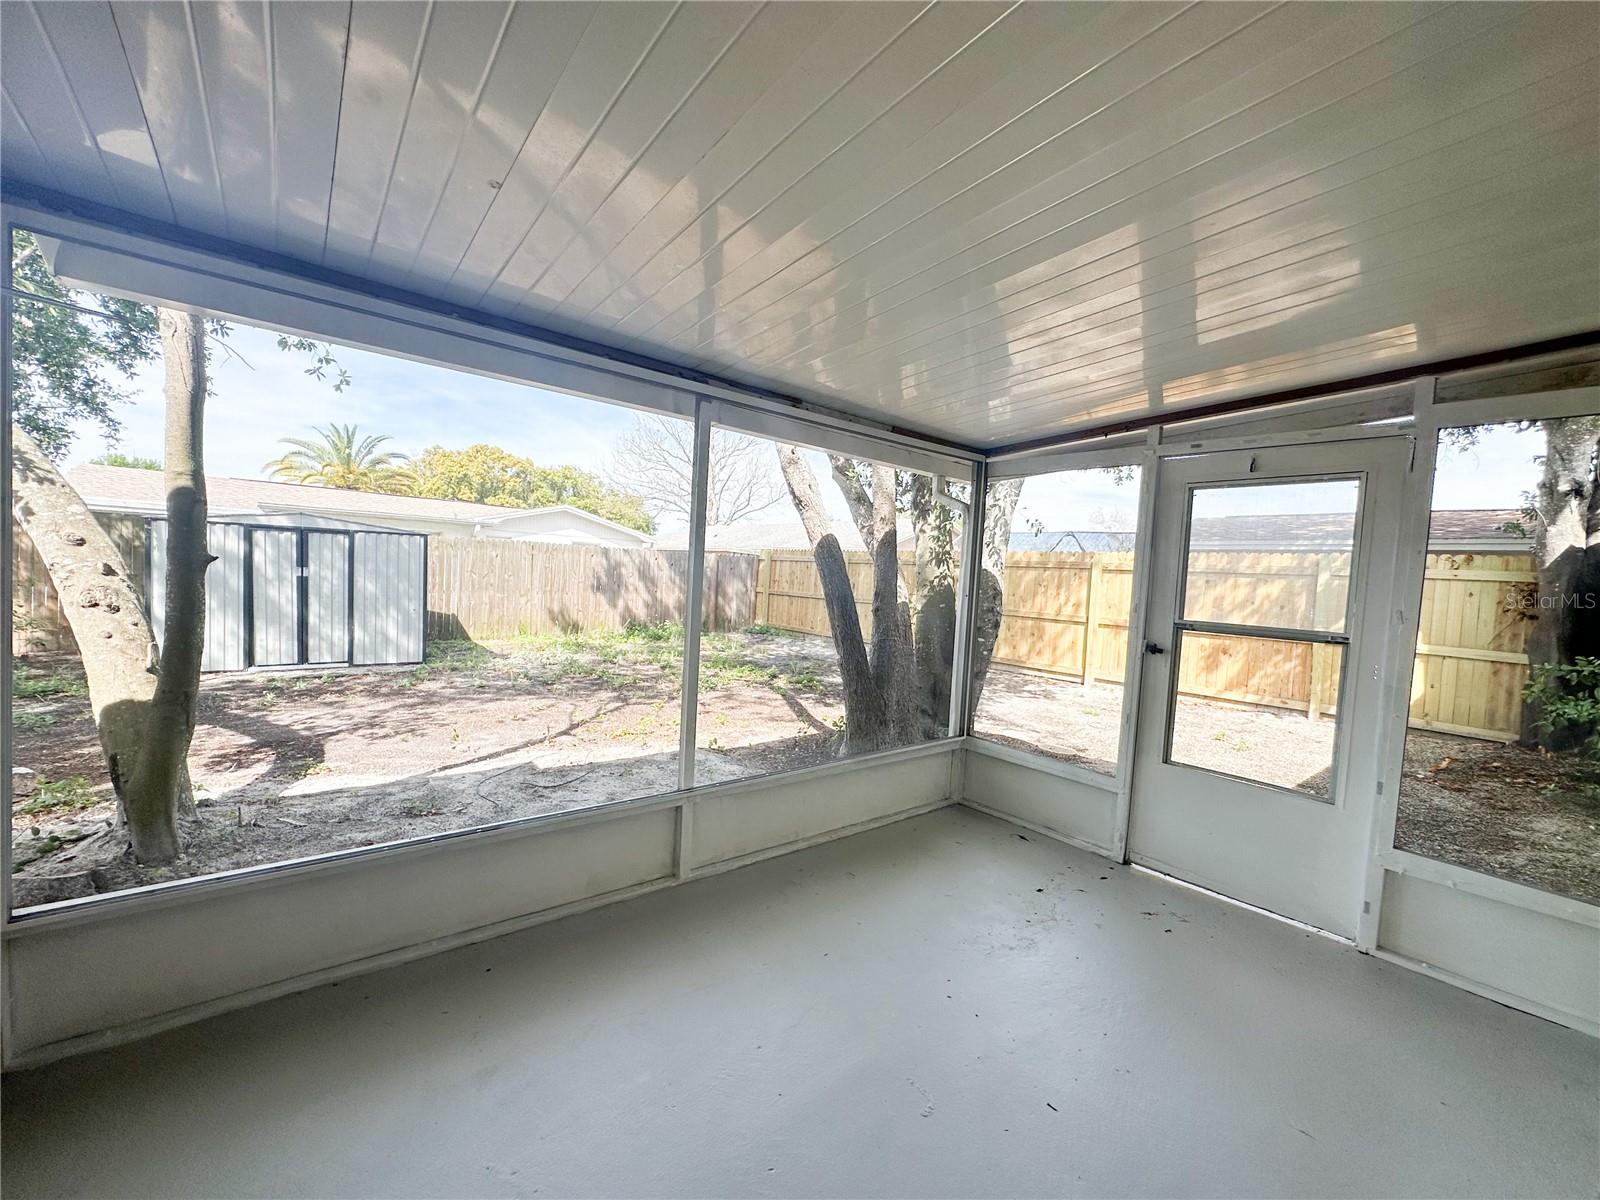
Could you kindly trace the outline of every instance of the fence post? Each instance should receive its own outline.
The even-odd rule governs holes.
[[[763,549],[760,554],[757,575],[757,596],[758,612],[757,621],[764,625],[770,624],[772,575],[772,549]]]
[[[1095,645],[1099,632],[1103,606],[1104,582],[1102,556],[1097,552],[1092,554],[1087,580],[1087,584],[1083,666],[1082,676],[1084,685],[1092,684],[1097,680]]]
[[[1313,598],[1312,627],[1322,631],[1332,614],[1331,594],[1333,575],[1331,554],[1318,554]],[[1313,722],[1321,718],[1321,697],[1327,681],[1331,656],[1337,652],[1337,647],[1312,644],[1311,649],[1311,667],[1307,716]]]

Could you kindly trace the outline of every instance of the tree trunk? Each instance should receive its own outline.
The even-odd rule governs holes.
[[[1600,605],[1600,425],[1600,417],[1541,421],[1547,445],[1541,477],[1532,499],[1535,512],[1534,549],[1539,578],[1535,620],[1525,643],[1531,666],[1569,664],[1581,657],[1600,657],[1600,619],[1594,612]],[[1568,750],[1583,740],[1588,732],[1547,724],[1543,705],[1535,695],[1523,701],[1521,744],[1557,751]]]
[[[832,475],[873,558],[873,633],[868,653],[843,555],[818,491],[815,475],[796,448],[778,447],[780,467],[813,549],[844,683],[846,718],[845,754],[863,753],[945,736],[949,717],[957,604],[956,572],[960,561],[954,541],[958,523],[936,498],[932,479],[912,475],[905,488],[915,541],[913,576],[905,581],[900,567],[897,517],[902,490],[896,470],[831,455]],[[996,639],[992,627],[986,638],[980,627],[974,665],[981,684]],[[1003,499],[1000,519],[1008,532],[1018,485],[996,485]],[[997,568],[983,567],[978,585],[995,594],[1004,565],[1002,549]],[[990,605],[998,626],[998,599]]]
[[[812,547],[840,668],[845,707],[845,734],[841,754],[850,755],[882,749],[894,744],[894,725],[889,696],[885,695],[867,650],[844,555],[829,519],[813,472],[796,447],[780,445],[777,449],[781,471]],[[857,495],[845,494],[860,527],[861,519],[854,506],[859,502],[872,503],[863,490]],[[841,465],[835,461],[836,479]]]
[[[977,611],[973,634],[973,671],[969,694],[970,707],[975,711],[982,694],[998,637],[1003,611],[1005,565],[1008,551],[1012,522],[1024,480],[1010,479],[991,484],[985,499],[985,522],[979,574],[977,581]]]
[[[169,861],[178,851],[175,819],[179,798],[187,787],[186,761],[194,730],[204,642],[205,573],[212,560],[207,541],[207,507],[202,453],[204,401],[207,389],[203,320],[193,314],[164,309],[158,313],[166,375],[165,479],[168,518],[164,635],[156,684],[147,708],[143,752],[138,758],[128,792],[127,806],[140,808],[148,821],[144,851],[135,835],[135,854],[143,861]]]
[[[145,710],[155,690],[155,646],[144,609],[118,550],[83,501],[25,429],[13,425],[14,513],[44,562],[64,614],[80,650],[101,747],[115,791],[121,801],[143,742]]]
[[[136,859],[145,864],[168,863],[179,854],[178,815],[193,816],[192,791],[185,761],[193,733],[203,645],[204,573],[209,564],[201,441],[206,384],[203,321],[189,314],[159,311],[166,373],[166,470],[168,530],[165,643],[158,655],[147,615],[117,549],[82,500],[32,438],[13,426],[16,515],[44,561],[81,654],[102,751]]]

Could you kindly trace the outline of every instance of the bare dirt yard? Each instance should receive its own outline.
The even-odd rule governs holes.
[[[13,805],[14,883],[19,906],[402,840],[671,791],[676,787],[681,648],[675,628],[651,627],[619,633],[555,635],[496,644],[436,643],[422,667],[208,676],[191,757],[199,821],[185,828],[186,854],[170,869],[141,869],[125,854],[79,668],[74,658],[30,659],[15,672],[14,763],[32,772]],[[1571,758],[1555,758],[1497,744],[1416,731],[1408,739],[1397,845],[1416,852],[1600,904],[1600,771]],[[713,782],[828,762],[835,755],[844,710],[830,641],[761,629],[707,635],[703,646],[696,777]],[[1298,714],[1185,698],[1180,705],[1179,757],[1209,769],[1324,795],[1335,723]],[[978,734],[1109,772],[1119,730],[1122,691],[998,666],[990,672],[976,724]]]
[[[199,820],[184,829],[185,855],[169,869],[142,869],[125,853],[77,660],[34,660],[18,668],[14,762],[33,773],[31,794],[18,796],[13,808],[14,882],[19,906],[378,844],[671,791],[676,788],[681,648],[677,629],[649,627],[616,634],[557,635],[499,644],[437,643],[422,667],[219,675],[203,680],[199,722],[190,757]],[[697,780],[712,782],[807,766],[833,758],[843,712],[831,644],[823,639],[759,632],[707,635],[703,644]]]
[[[1600,766],[1576,756],[1552,756],[1515,746],[1413,729],[1407,740],[1395,843],[1401,849],[1600,905]],[[1301,713],[1181,698],[1174,757],[1207,769],[1327,796],[1335,723],[1332,719],[1312,721]],[[1112,771],[1121,714],[1122,688],[1108,684],[1085,685],[1011,668],[992,668],[974,725],[982,737],[1032,749],[1106,773]]]
[[[1600,765],[1572,755],[1555,756],[1517,746],[1413,729],[1408,735],[1395,838],[1397,848],[1600,905]]]

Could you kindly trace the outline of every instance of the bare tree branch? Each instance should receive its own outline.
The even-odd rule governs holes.
[[[644,497],[650,515],[688,520],[691,510],[693,475],[693,425],[683,420],[655,415],[641,415],[619,440],[607,478],[612,484]],[[774,470],[767,441],[720,429],[712,431],[706,518],[711,525],[730,524],[765,511],[783,499],[785,483]]]

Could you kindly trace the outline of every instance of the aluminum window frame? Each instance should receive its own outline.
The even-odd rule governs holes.
[[[800,419],[754,412],[744,406],[707,397],[697,420],[704,420],[704,448],[697,428],[696,457],[707,455],[705,485],[696,492],[697,507],[690,525],[691,580],[703,578],[710,440],[718,429],[823,453],[841,455],[968,486],[970,496],[978,494],[984,464],[981,459],[967,460],[881,441],[868,431],[853,433],[821,428]],[[965,502],[960,542],[961,557],[956,585],[956,621],[952,640],[951,697],[943,733],[913,746],[947,745],[963,737],[970,669],[976,553],[981,544],[981,518],[974,519],[975,504]],[[692,764],[696,744],[699,676],[689,677],[687,654],[682,691],[684,707],[682,752]],[[781,777],[806,768],[789,768],[746,777],[751,780]],[[847,762],[868,756],[858,755],[838,761]]]
[[[962,727],[970,746],[982,753],[1115,794],[1118,804],[1116,827],[1124,843],[1131,800],[1132,767],[1143,654],[1135,652],[1145,641],[1145,615],[1150,568],[1147,550],[1153,528],[1158,463],[1154,436],[1143,438],[1144,445],[1069,451],[1060,450],[991,461],[985,472],[984,488],[982,510],[987,521],[987,485],[1001,481],[1121,466],[1137,467],[1140,473],[1136,504],[1134,559],[1127,653],[1124,669],[1122,710],[1119,716],[1115,769],[1109,774],[1059,759],[1043,751],[988,739],[975,727],[976,704],[964,704]],[[970,626],[976,619],[976,587],[965,608]],[[965,671],[969,688],[972,666],[969,654]]]
[[[12,504],[10,420],[12,323],[11,232],[16,226],[136,260],[145,277],[177,290],[172,301],[223,313],[253,325],[304,334],[457,370],[643,410],[699,420],[703,402],[726,402],[729,415],[744,410],[759,429],[770,419],[812,432],[812,439],[861,438],[862,456],[885,460],[904,451],[911,469],[928,470],[923,455],[964,464],[977,501],[986,481],[1089,466],[1139,463],[1142,469],[1138,543],[1150,545],[1153,503],[1162,459],[1193,452],[1258,445],[1279,446],[1396,435],[1406,418],[1374,413],[1369,424],[1321,428],[1322,413],[1361,396],[1360,381],[1290,405],[1267,401],[1247,413],[1186,421],[1181,411],[1139,433],[1066,435],[1045,443],[984,451],[885,426],[864,417],[555,335],[482,313],[459,313],[441,304],[262,252],[133,219],[115,225],[61,210],[12,191],[0,199],[8,277],[0,291],[0,389],[6,409],[0,430],[1,498]],[[1410,407],[1423,460],[1407,484],[1396,588],[1420,590],[1438,427],[1600,412],[1600,387],[1583,387],[1433,403],[1437,378],[1419,366]],[[1385,715],[1383,791],[1375,812],[1368,892],[1358,945],[1375,947],[1384,871],[1419,875],[1512,904],[1600,927],[1600,908],[1395,850],[1391,842],[1405,717],[1391,697],[1409,685],[1409,659],[1405,671],[1389,670],[1390,710]],[[42,921],[107,919],[151,900],[148,888],[67,903],[90,906],[68,914],[45,908],[16,921],[10,876],[11,678],[0,671],[0,768],[7,790],[0,814],[0,930],[5,939]],[[355,865],[355,861],[418,852],[430,839],[341,852],[309,863],[278,864],[195,879],[193,895],[264,885],[260,876]],[[966,587],[959,610],[951,734],[969,729],[970,634],[977,588]],[[1137,706],[1125,704],[1113,857],[1125,856]],[[1007,747],[983,747],[970,735],[954,746],[1011,759],[1106,790],[1106,777]],[[1143,645],[1149,583],[1149,554],[1136,563],[1129,646]],[[686,810],[678,862],[685,861],[693,799],[704,787],[616,803],[629,809],[677,805]],[[867,757],[882,760],[949,751],[948,739]],[[555,815],[563,826],[611,818],[614,807]],[[974,503],[967,527],[969,548],[980,546],[983,505]],[[1132,654],[1124,688],[1137,698],[1143,654]],[[713,786],[748,792],[791,773]],[[9,666],[13,617],[8,605],[0,625]],[[0,563],[0,585],[14,587],[9,552]],[[1263,434],[1250,427],[1282,416],[1283,426]],[[1416,614],[1408,608],[1409,642],[1414,654]],[[849,769],[860,758],[810,770]],[[695,492],[704,497],[704,468],[696,472]],[[550,818],[532,817],[510,825],[551,824]],[[1508,355],[1507,372],[1529,359]],[[493,835],[468,829],[445,837]]]
[[[0,204],[7,271],[0,292],[0,466],[7,509],[12,503],[10,428],[13,318],[12,257],[15,230],[69,243],[112,282],[85,284],[96,291],[199,310],[251,326],[310,337],[443,368],[540,388],[621,407],[689,419],[697,426],[692,502],[702,519],[692,524],[682,686],[685,718],[680,723],[679,787],[669,791],[600,805],[571,814],[550,814],[195,877],[16,911],[11,877],[11,712],[12,614],[8,605],[0,628],[5,668],[0,679],[0,769],[4,774],[4,804],[0,806],[0,939],[70,911],[79,919],[128,911],[179,885],[198,894],[259,886],[279,875],[417,851],[442,839],[492,835],[501,831],[605,819],[644,806],[678,808],[677,875],[686,878],[692,861],[693,799],[701,794],[758,791],[762,782],[855,763],[960,751],[951,729],[933,741],[797,771],[783,771],[725,784],[697,785],[693,778],[699,627],[703,621],[704,512],[709,481],[709,432],[713,423],[972,483],[981,469],[984,453],[874,424],[861,418],[709,378],[691,378],[665,365],[631,360],[439,310],[414,299],[389,297],[277,263],[241,261],[204,248],[6,198]],[[0,583],[13,588],[8,524]],[[970,639],[964,607],[957,614],[957,648]]]
[[[1161,760],[1164,765],[1199,771],[1292,798],[1337,806],[1341,769],[1348,749],[1340,714],[1344,710],[1349,679],[1348,664],[1358,622],[1354,620],[1357,575],[1369,502],[1366,471],[1291,476],[1211,480],[1186,486],[1182,546],[1178,559],[1182,572],[1175,600],[1175,614],[1170,649],[1174,662],[1165,708]],[[1201,490],[1243,487],[1293,486],[1297,484],[1356,481],[1357,499],[1350,556],[1351,574],[1345,600],[1342,632],[1197,620],[1184,617],[1189,585],[1188,563],[1192,547],[1194,496]],[[1328,796],[1319,796],[1309,792],[1177,760],[1172,757],[1177,718],[1182,643],[1185,632],[1315,645],[1337,645],[1340,649],[1333,752],[1330,757]]]
[[[1396,847],[1394,840],[1403,773],[1405,742],[1409,729],[1410,689],[1420,628],[1421,606],[1438,461],[1439,434],[1447,428],[1591,415],[1600,411],[1600,387],[1577,387],[1440,402],[1436,399],[1441,377],[1425,376],[1414,382],[1415,460],[1403,490],[1398,558],[1394,575],[1395,601],[1400,609],[1388,671],[1388,699],[1379,748],[1382,790],[1374,807],[1364,902],[1357,929],[1357,948],[1377,953],[1386,874],[1409,875],[1518,908],[1553,916],[1592,928],[1600,928],[1600,906]]]

